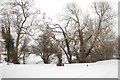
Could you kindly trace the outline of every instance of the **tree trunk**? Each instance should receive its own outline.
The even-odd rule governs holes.
[[[49,58],[43,58],[43,62],[46,64],[49,64]]]
[[[82,63],[86,62],[86,58],[85,53],[86,52],[85,49],[85,44],[83,38],[83,33],[79,30],[81,29],[78,30],[79,34],[80,46],[80,55],[78,56],[80,56],[78,61],[81,63],[82,61]]]
[[[68,39],[65,39],[66,44],[67,48],[68,56],[69,54],[68,62],[70,63],[74,62],[72,60],[72,54],[71,53],[69,44]],[[65,36],[65,38],[66,38],[66,37]]]
[[[82,53],[79,60],[79,63],[86,63],[87,61],[87,56],[86,58],[85,53]]]
[[[7,62],[10,62],[10,51],[11,50],[7,49]]]
[[[14,52],[13,63],[16,64],[20,64],[18,60],[18,56],[15,50]]]
[[[60,53],[57,54],[58,60],[57,66],[64,66],[64,64],[62,62],[62,54]]]
[[[25,52],[23,55],[23,64],[27,64],[25,62]]]

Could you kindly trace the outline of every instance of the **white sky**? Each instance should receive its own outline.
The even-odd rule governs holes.
[[[92,2],[97,1],[95,2],[101,1],[105,1],[110,2],[111,7],[112,5],[113,10],[117,15],[118,11],[117,13],[118,9],[118,4],[119,0],[34,0],[35,2],[35,7],[41,10],[41,12],[45,12],[47,16],[55,20],[57,20],[57,16],[58,17],[61,12],[62,14],[62,12],[64,9],[66,4],[72,2],[73,2],[77,3],[80,8],[82,11],[82,13],[86,12],[87,14],[87,11],[90,7],[92,3]],[[118,28],[117,30],[118,26],[117,23],[118,25],[117,21],[118,23],[117,17],[116,20],[115,23],[116,21],[116,26],[115,31],[118,32]]]
[[[34,3],[35,7],[41,10],[41,12],[45,12],[46,13],[48,17],[52,18],[53,20],[57,20],[57,16],[58,17],[61,12],[62,14],[62,12],[64,9],[66,4],[72,2],[73,2],[77,3],[80,8],[84,14],[86,12],[87,14],[87,11],[90,7],[92,3],[92,2],[97,1],[106,1],[110,2],[111,5],[113,9],[116,14],[119,12],[117,12],[118,10],[118,1],[120,1],[120,0],[34,0]],[[118,25],[117,21],[118,23],[117,19],[118,19],[116,16],[116,20],[115,23],[116,21],[116,26],[115,31],[118,32],[118,26],[117,23]],[[1,3],[1,0],[0,1]]]
[[[107,1],[111,3],[113,8],[113,9],[117,11],[118,9],[117,10],[118,6],[117,7],[118,3],[119,0],[35,0],[35,6],[41,10],[41,11],[46,13],[49,17],[54,17],[59,13],[62,11],[63,11],[64,8],[67,3],[73,2],[77,3],[80,7],[80,8],[82,11],[86,11],[90,6],[92,2],[97,1]]]

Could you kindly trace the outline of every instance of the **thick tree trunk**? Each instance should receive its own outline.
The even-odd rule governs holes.
[[[7,49],[7,62],[10,62],[10,51],[11,50]]]
[[[62,54],[60,53],[57,54],[58,60],[57,66],[64,66],[64,64],[62,62]]]
[[[72,60],[72,54],[71,53],[69,44],[68,39],[65,39],[66,44],[67,48],[68,56],[69,54],[68,62],[70,63],[74,62]],[[66,37],[65,36],[65,38],[66,38]]]
[[[80,50],[79,61],[78,59],[79,63],[85,63],[86,61],[86,56],[85,52],[86,52],[85,48],[85,44],[83,38],[83,34],[84,33],[80,32],[80,30],[78,30],[79,34],[80,46]]]
[[[43,58],[43,62],[46,64],[49,64],[49,58]]]
[[[19,64],[18,57],[18,52],[19,40],[20,34],[18,34],[18,36],[16,40],[16,44],[14,54],[15,54],[14,57],[14,61],[13,59],[14,64]]]
[[[13,63],[16,64],[20,64],[18,60],[17,54],[14,54]]]
[[[79,63],[86,63],[87,61],[87,56],[86,58],[85,53],[82,53],[79,60]]]

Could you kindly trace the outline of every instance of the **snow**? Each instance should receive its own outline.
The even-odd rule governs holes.
[[[30,64],[22,65],[23,64],[17,65],[6,65],[4,64],[2,68],[3,68],[2,73],[2,77],[5,78],[118,78],[118,60],[105,60],[107,61],[103,61],[92,63],[84,63],[76,64],[78,63],[74,64],[65,64],[65,66],[64,67],[56,66],[56,64],[38,64],[34,65]],[[88,68],[87,66],[88,64]]]
[[[26,65],[27,64],[44,64],[43,59],[38,55],[34,54],[30,54],[29,56],[25,58]],[[54,54],[49,57],[51,65],[52,64],[56,64],[58,61],[58,59]],[[62,63],[68,63],[68,61],[66,55],[62,55]],[[21,58],[20,62],[22,65],[23,61],[22,58]]]
[[[41,57],[35,54],[31,54],[26,58],[25,62],[28,64],[37,64],[38,63],[43,64],[43,61]],[[19,62],[22,63],[24,61],[22,60]]]
[[[0,80],[2,79],[2,64],[0,64]]]
[[[27,64],[32,64],[40,62],[43,63],[43,61],[41,57],[34,54],[32,54],[28,56],[27,61],[26,59]]]

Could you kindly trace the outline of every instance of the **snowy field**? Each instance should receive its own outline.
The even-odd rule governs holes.
[[[5,63],[2,67],[2,77],[5,78],[118,78],[118,60],[108,60],[106,61],[102,61],[94,63],[90,63],[76,64],[65,64],[65,66],[63,67],[59,67],[54,64],[38,64],[34,65],[30,64],[24,65],[5,65]],[[88,64],[88,68],[87,66]]]
[[[2,79],[2,64],[0,64],[0,80]]]

